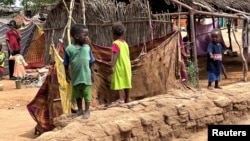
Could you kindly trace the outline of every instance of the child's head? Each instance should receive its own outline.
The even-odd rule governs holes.
[[[16,54],[20,54],[20,50],[19,49],[15,49],[14,51],[13,49],[13,54],[16,55]]]
[[[16,29],[17,27],[16,21],[15,20],[11,20],[8,25],[10,25],[8,26],[12,29]]]
[[[117,39],[122,36],[123,36],[123,35],[125,31],[125,27],[121,22],[117,22],[113,24],[112,27],[113,38],[116,39]]]
[[[219,43],[221,38],[221,33],[219,29],[214,29],[211,33],[212,42],[215,43]]]
[[[86,40],[88,36],[88,29],[86,25],[78,24],[74,24],[71,28],[70,33],[73,38],[75,42],[75,44],[77,44],[81,45],[86,43]]]

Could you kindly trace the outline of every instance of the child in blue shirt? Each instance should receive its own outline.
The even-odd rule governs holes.
[[[222,89],[219,85],[220,78],[222,65],[222,57],[223,55],[222,46],[220,43],[221,37],[221,33],[219,29],[215,29],[211,32],[211,36],[212,42],[209,43],[207,50],[207,63],[208,81],[208,88],[209,90],[213,89],[212,87],[212,83],[215,82],[215,84],[214,88],[218,89]]]

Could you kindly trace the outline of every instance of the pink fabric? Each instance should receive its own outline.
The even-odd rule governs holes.
[[[112,45],[112,51],[116,53],[118,53],[120,50],[118,45],[114,43]],[[122,39],[118,39],[120,40],[119,41],[124,42],[126,41]]]
[[[118,53],[120,51],[118,45],[114,43],[112,45],[112,51],[116,53]]]

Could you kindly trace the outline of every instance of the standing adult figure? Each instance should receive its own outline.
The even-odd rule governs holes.
[[[8,49],[8,55],[11,56],[9,55],[14,55],[13,52],[15,50],[21,50],[21,42],[20,44],[21,39],[21,35],[20,31],[17,30],[17,25],[15,20],[11,20],[8,25],[10,28],[6,33],[6,42]],[[13,78],[14,66],[14,60],[9,60],[9,77],[11,80],[15,80],[14,76]]]

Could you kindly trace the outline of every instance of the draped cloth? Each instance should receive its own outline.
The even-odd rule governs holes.
[[[198,56],[202,56],[206,55],[206,51],[209,43],[211,42],[211,38],[210,35],[211,31],[215,28],[220,28],[219,21],[220,20],[215,19],[215,24],[214,22],[215,27],[213,27],[213,23],[204,23],[206,24],[197,22],[195,24],[196,40],[196,44],[197,54]],[[224,45],[225,45],[223,38],[222,36],[221,44]]]

